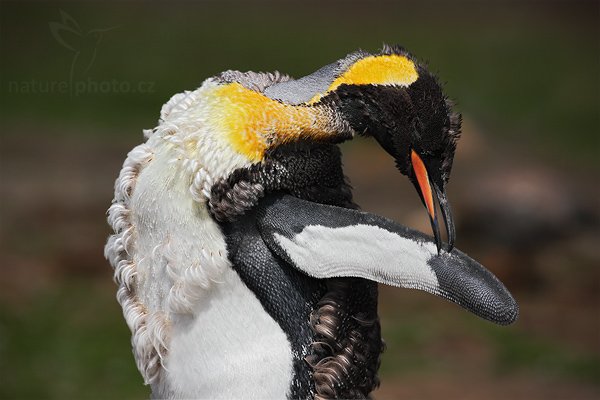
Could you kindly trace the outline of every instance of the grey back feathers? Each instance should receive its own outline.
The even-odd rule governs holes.
[[[354,63],[359,60],[370,55],[368,52],[358,51],[350,54],[343,58],[323,67],[311,74],[295,80],[288,75],[279,72],[267,73],[249,71],[245,72],[230,70],[223,72],[217,76],[217,79],[225,83],[236,82],[247,88],[263,94],[272,99],[293,105],[298,105],[307,102],[319,93],[323,93],[327,91],[332,82],[350,67]]]
[[[228,70],[223,72],[216,77],[220,82],[227,83],[236,82],[249,89],[262,93],[269,87],[276,84],[288,81],[292,79],[289,75],[283,74],[278,71],[272,72],[255,72],[251,71],[243,72],[232,70]]]
[[[264,94],[270,98],[294,105],[305,103],[312,99],[316,94],[326,92],[333,81],[353,64],[357,61],[371,54],[362,51],[358,51],[348,55],[344,58],[323,67],[311,74],[296,80],[290,80],[279,82],[270,86],[265,89]]]

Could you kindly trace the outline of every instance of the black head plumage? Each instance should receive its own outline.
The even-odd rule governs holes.
[[[456,146],[460,133],[461,117],[452,110],[452,104],[444,94],[438,79],[404,49],[398,46],[385,46],[379,56],[399,55],[413,62],[418,78],[409,84],[342,84],[323,101],[331,101],[357,133],[374,137],[387,152],[394,158],[398,169],[412,181],[429,212],[439,248],[441,243],[437,226],[435,207],[431,193],[435,193],[445,220],[451,249],[454,239],[454,230],[450,210],[445,193],[445,187],[450,177]]]

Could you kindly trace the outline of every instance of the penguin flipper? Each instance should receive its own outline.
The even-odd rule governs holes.
[[[455,248],[450,253],[443,251],[439,254],[432,238],[420,232],[403,226],[391,220],[365,212],[306,201],[288,195],[268,196],[257,206],[257,225],[263,239],[271,251],[296,268],[309,276],[321,279],[339,277],[357,277],[397,287],[416,289],[431,293],[456,303],[480,317],[505,326],[515,321],[518,315],[518,305],[504,285],[489,271],[476,261]]]

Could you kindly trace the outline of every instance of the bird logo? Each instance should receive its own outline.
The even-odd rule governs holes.
[[[454,247],[455,231],[446,191],[462,122],[436,79],[417,59],[400,46],[385,46],[379,53],[354,52],[298,80],[283,74],[228,71],[207,79],[198,89],[174,95],[162,108],[158,126],[143,133],[147,140],[130,151],[116,180],[114,200],[108,211],[108,221],[114,231],[104,248],[118,286],[117,297],[132,335],[133,352],[139,370],[156,398],[278,398],[299,399],[368,398],[379,383],[377,375],[383,344],[377,308],[379,284],[424,291],[453,302],[480,317],[504,326],[517,320],[518,305],[503,284],[482,265]],[[339,143],[359,136],[372,137],[395,160],[398,171],[412,181],[429,215],[433,237],[359,209],[343,170]],[[443,243],[438,225],[438,207],[446,227],[448,244]]]
[[[49,22],[49,27],[52,35],[59,44],[72,53],[72,57],[69,72],[69,82],[73,83],[73,79],[77,76],[85,76],[90,70],[96,58],[99,46],[105,33],[118,28],[116,26],[105,28],[88,29],[88,30],[83,29],[76,20],[63,10],[60,10],[61,22]]]

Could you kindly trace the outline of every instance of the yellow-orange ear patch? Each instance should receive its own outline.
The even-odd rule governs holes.
[[[250,161],[255,162],[262,160],[269,143],[282,143],[298,139],[302,136],[316,138],[325,138],[337,133],[329,127],[331,119],[321,108],[289,105],[273,100],[255,91],[248,89],[237,83],[230,83],[217,87],[211,95],[214,108],[210,114],[231,145],[237,152],[246,156]]]
[[[333,91],[343,84],[366,85],[366,84],[383,85],[396,85],[407,86],[414,82],[418,79],[418,74],[414,62],[404,56],[393,54],[389,55],[368,56],[356,62],[345,72],[333,81],[325,93],[319,93],[312,98],[308,103],[314,103],[331,91]]]

